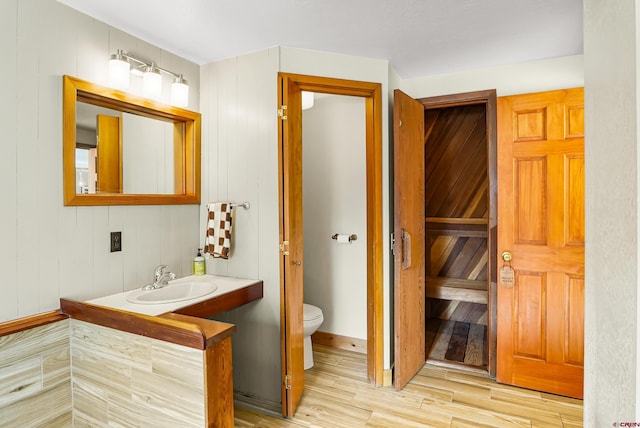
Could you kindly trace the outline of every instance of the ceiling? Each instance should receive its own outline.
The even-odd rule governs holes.
[[[388,60],[402,79],[427,76],[583,53],[582,0],[226,0],[58,0],[63,3],[110,25],[200,65],[276,46],[285,46]]]

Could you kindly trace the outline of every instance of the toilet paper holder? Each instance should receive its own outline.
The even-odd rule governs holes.
[[[357,236],[356,234],[352,234],[348,236],[348,241],[351,242],[357,240]],[[337,234],[332,235],[332,237],[331,237],[333,240],[337,240],[339,235],[339,234],[335,233]]]

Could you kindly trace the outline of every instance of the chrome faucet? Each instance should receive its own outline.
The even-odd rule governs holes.
[[[146,285],[141,288],[146,291],[152,290],[163,287],[167,285],[169,280],[176,279],[176,275],[172,272],[166,272],[165,269],[169,267],[166,265],[160,265],[155,268],[154,273],[154,283]]]

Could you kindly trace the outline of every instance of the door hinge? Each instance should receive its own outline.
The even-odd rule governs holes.
[[[392,232],[390,235],[390,244],[392,256],[395,256],[395,234]]]
[[[281,252],[284,256],[288,256],[289,254],[289,241],[283,241],[279,246]]]
[[[285,375],[283,378],[282,383],[283,381],[283,387],[284,385],[285,389],[290,390],[292,389],[291,380],[291,375]]]
[[[287,119],[287,115],[285,114],[288,107],[286,106],[288,105],[282,105],[281,108],[279,108],[277,113],[279,118],[280,117],[282,120],[286,120]]]

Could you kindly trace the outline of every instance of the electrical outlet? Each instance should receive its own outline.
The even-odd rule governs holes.
[[[117,252],[122,250],[122,239],[121,232],[111,232],[110,235],[110,251],[113,252]]]

